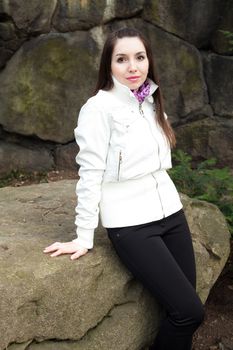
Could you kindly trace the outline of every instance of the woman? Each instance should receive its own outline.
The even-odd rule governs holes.
[[[102,54],[97,85],[95,93],[81,109],[75,135],[80,150],[75,160],[80,165],[79,172],[80,177],[76,189],[78,200],[76,211],[77,238],[71,242],[63,243],[57,242],[46,248],[45,253],[53,252],[52,257],[71,252],[71,259],[76,259],[85,254],[93,247],[94,229],[98,226],[98,214],[120,259],[136,278],[140,280],[166,309],[166,318],[162,321],[155,341],[150,349],[163,350],[191,350],[192,338],[194,332],[203,321],[204,313],[203,306],[196,292],[196,279],[195,260],[190,231],[185,216],[178,192],[165,169],[171,168],[171,148],[175,146],[175,136],[164,112],[161,91],[158,79],[154,73],[152,51],[146,39],[137,30],[130,28],[123,28],[110,34],[105,43]]]

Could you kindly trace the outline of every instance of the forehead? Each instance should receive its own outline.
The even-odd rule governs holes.
[[[114,47],[113,52],[114,56],[116,54],[122,53],[120,54],[130,54],[139,52],[144,51],[146,51],[145,47],[143,43],[140,38],[136,37],[125,37],[123,38],[118,38],[116,42]]]

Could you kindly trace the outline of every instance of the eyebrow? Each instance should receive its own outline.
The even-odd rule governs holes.
[[[127,54],[123,53],[119,53],[114,56],[127,56]],[[143,54],[147,53],[144,51],[139,51],[141,52],[137,52],[136,55],[140,54],[144,53]]]

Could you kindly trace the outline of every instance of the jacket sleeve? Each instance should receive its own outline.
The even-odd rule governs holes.
[[[79,151],[76,157],[76,161],[79,166],[79,179],[76,186],[77,204],[75,209],[76,213],[75,223],[77,227],[76,231],[77,237],[74,241],[78,242],[80,245],[89,249],[93,248],[94,236],[94,229],[98,226],[99,216],[99,204],[101,197],[101,187],[103,176],[106,166],[106,162],[110,137],[110,125],[108,115],[99,108],[95,107],[93,103],[88,100],[86,104],[81,108],[78,120],[78,124],[74,131],[76,141],[79,147]]]

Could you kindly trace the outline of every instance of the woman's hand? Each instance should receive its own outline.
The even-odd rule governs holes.
[[[88,251],[88,249],[79,245],[75,240],[73,241],[63,243],[59,242],[56,242],[51,245],[46,247],[43,251],[45,253],[49,253],[53,252],[54,253],[50,254],[51,257],[55,257],[64,254],[72,254],[70,258],[71,258],[71,260],[77,259],[81,256],[86,254]]]

